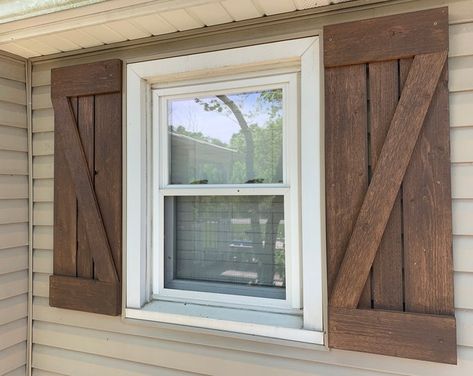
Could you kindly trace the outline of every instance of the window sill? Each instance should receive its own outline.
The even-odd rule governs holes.
[[[125,313],[126,318],[137,319],[165,323],[230,332],[255,336],[321,345],[324,345],[324,333],[316,331],[302,329],[303,316],[286,314],[229,308],[217,307],[195,304],[165,301],[154,301],[147,304],[141,309],[126,308]]]

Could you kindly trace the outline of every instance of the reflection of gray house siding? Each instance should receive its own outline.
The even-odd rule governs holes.
[[[208,179],[204,172],[204,166],[210,166],[216,168],[223,181],[229,182],[232,173],[233,163],[237,160],[243,160],[243,155],[235,150],[210,143],[202,140],[198,140],[186,135],[171,133],[171,141],[172,159],[171,164],[172,183],[188,184],[194,181]]]

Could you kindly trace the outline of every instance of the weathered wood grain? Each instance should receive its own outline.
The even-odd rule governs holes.
[[[95,144],[94,129],[94,119],[95,115],[94,106],[94,96],[88,96],[86,97],[80,97],[78,101],[78,113],[77,122],[81,143],[83,146],[90,176],[93,184],[95,175],[94,170],[95,166],[94,155]],[[93,261],[86,233],[86,226],[84,223],[84,217],[81,212],[83,210],[79,205],[77,219],[77,277],[93,278]]]
[[[404,178],[403,189],[404,208],[403,213],[404,236],[405,300],[406,311],[424,313],[454,315],[453,294],[452,225],[449,125],[447,64],[445,64],[411,159]],[[405,77],[410,61],[401,61],[401,76]]]
[[[372,290],[373,308],[403,310],[403,287],[402,254],[401,198],[399,194],[396,198],[372,267]],[[387,135],[399,98],[398,65],[398,60],[384,62],[369,63],[370,113],[370,163],[372,171],[376,170],[377,162]]]
[[[423,360],[453,364],[457,363],[456,330],[456,322],[453,316],[393,312],[389,311],[342,308],[330,307],[329,312],[329,346],[335,348]]]
[[[64,276],[51,275],[49,279],[50,283],[49,300],[51,305],[57,307],[89,312],[111,315],[118,315],[122,307],[116,303],[120,300],[120,288],[119,284],[99,281],[98,280]],[[90,304],[91,301],[95,304]]]
[[[365,65],[352,66],[325,70],[325,151],[326,211],[328,286],[329,291],[331,291],[345,251],[368,184],[367,136],[367,114],[366,69]]]
[[[61,148],[59,144],[59,139],[63,137],[64,129],[59,117],[55,119],[55,145],[54,174],[56,182],[61,182],[54,185],[54,200],[55,204],[54,211],[54,238],[53,242],[55,251],[54,260],[54,274],[59,275],[76,276],[77,270],[76,244],[77,242],[77,201],[71,175],[65,159],[67,151]],[[77,108],[77,98],[70,98],[74,114]]]
[[[66,150],[65,159],[70,172],[77,199],[78,205],[81,209],[80,213],[84,218],[83,222],[85,226],[88,240],[95,261],[98,280],[111,283],[117,283],[118,279],[102,217],[92,181],[88,168],[85,153],[80,140],[79,132],[77,128],[73,114],[73,110],[68,98],[55,98],[53,101],[56,119],[63,124],[63,130],[56,137],[60,150]]]
[[[355,308],[358,303],[382,237],[418,136],[428,109],[447,56],[447,51],[438,53],[421,55],[415,57],[393,118],[375,170],[354,228],[331,295],[330,304],[335,307]]]
[[[121,60],[109,60],[98,63],[91,63],[53,69],[51,72],[51,98],[97,95],[109,93],[120,92],[122,87],[121,77],[122,73],[121,69],[122,65]]]
[[[410,57],[417,55],[444,51],[448,50],[448,7],[429,10],[363,20],[328,26],[324,27],[324,62],[326,67],[350,65],[380,61],[385,61]]]
[[[115,267],[120,281],[121,279],[122,261],[121,256],[122,244],[122,168],[122,150],[121,146],[122,140],[122,132],[121,111],[115,110],[121,107],[122,98],[120,93],[112,93],[114,94],[96,95],[95,100],[96,107],[95,118],[95,190],[109,241]]]

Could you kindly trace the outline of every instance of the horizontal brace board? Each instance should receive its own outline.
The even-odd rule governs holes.
[[[374,310],[367,310],[330,307],[329,312],[329,347],[374,353],[394,356],[453,364],[457,363],[456,332],[455,316],[445,316]]]
[[[326,67],[331,67],[358,64],[369,62],[382,61],[411,57],[415,55],[439,52],[448,50],[448,7],[444,7],[431,10],[407,13],[401,19],[399,15],[389,16],[328,26],[324,27],[324,62]]]
[[[50,300],[50,304],[55,307],[112,315],[118,315],[121,311],[121,306],[120,287],[119,283],[112,283],[102,282],[95,280],[64,276],[52,275],[50,278],[50,289],[49,294]]]

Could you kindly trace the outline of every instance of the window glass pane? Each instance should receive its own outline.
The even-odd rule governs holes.
[[[170,288],[276,298],[285,299],[285,241],[283,196],[186,196],[186,197],[165,197],[165,286]]]
[[[282,98],[283,92],[281,88],[266,90],[173,100],[168,100],[168,133],[170,140],[170,184],[232,184],[255,183],[282,183],[282,125],[283,117]]]

